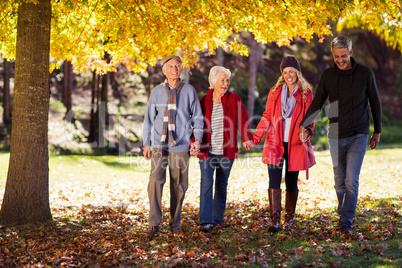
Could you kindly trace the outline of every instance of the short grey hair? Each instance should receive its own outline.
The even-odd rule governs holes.
[[[348,38],[344,36],[337,36],[339,37],[334,38],[331,44],[331,50],[333,50],[335,48],[347,48],[348,52],[351,52],[352,48],[352,41]]]
[[[213,67],[212,67],[209,73],[209,80],[210,88],[213,88],[215,83],[217,82],[218,75],[222,72],[228,75],[228,76],[230,80],[231,75],[231,71],[228,69],[221,66],[215,66]]]

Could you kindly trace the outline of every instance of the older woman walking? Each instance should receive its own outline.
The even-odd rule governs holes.
[[[281,187],[283,163],[286,159],[285,173],[286,195],[285,212],[285,227],[292,228],[293,220],[299,191],[298,186],[298,176],[300,170],[306,170],[315,164],[315,161],[311,144],[309,139],[313,134],[314,123],[309,126],[306,131],[309,135],[306,137],[299,135],[299,123],[303,118],[312,101],[311,85],[306,81],[301,72],[300,64],[294,56],[286,56],[282,61],[280,66],[281,74],[275,86],[271,88],[266,104],[266,109],[253,135],[255,144],[259,144],[266,133],[265,145],[263,149],[262,162],[268,165],[269,181],[269,188],[268,190],[271,224],[268,229],[271,232],[276,232],[280,230],[281,198],[282,193]]]
[[[241,133],[243,147],[250,151],[254,147],[252,134],[250,130],[248,114],[240,97],[236,94],[228,91],[231,73],[230,70],[220,66],[216,66],[211,68],[209,75],[210,90],[200,101],[202,110],[204,117],[204,133],[200,150],[191,149],[191,153],[196,154],[199,159],[201,174],[200,201],[199,216],[200,220],[201,230],[207,232],[211,231],[214,227],[222,223],[226,204],[228,180],[234,159],[238,157],[238,133]],[[215,174],[215,192],[213,197],[214,172]]]

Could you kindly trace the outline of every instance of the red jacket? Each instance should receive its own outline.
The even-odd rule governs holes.
[[[279,165],[281,159],[284,153],[283,138],[283,122],[281,110],[281,99],[282,87],[275,90],[271,88],[266,105],[266,109],[253,135],[255,144],[259,144],[264,136],[266,134],[267,134],[263,150],[262,161],[263,163],[268,164]],[[309,89],[306,94],[306,99],[303,98],[301,88],[294,95],[296,102],[292,115],[291,126],[289,135],[288,150],[288,163],[289,171],[307,170],[316,163],[310,141],[303,143],[298,136],[299,130],[299,125],[312,102],[312,93]],[[314,123],[308,127],[313,135]]]
[[[248,114],[240,97],[236,93],[228,92],[220,99],[223,107],[224,119],[224,133],[223,142],[224,144],[223,149],[225,158],[232,159],[238,158],[238,133],[240,133],[242,138],[242,142],[253,140],[253,136],[250,130],[249,119]],[[203,159],[207,159],[209,154],[210,144],[211,117],[213,106],[213,101],[212,97],[213,89],[210,89],[206,95],[200,100],[202,112],[204,116],[204,132],[201,147],[201,153],[197,155],[198,158]]]

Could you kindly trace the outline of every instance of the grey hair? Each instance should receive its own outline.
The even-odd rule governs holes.
[[[231,75],[231,71],[228,69],[221,66],[215,66],[213,67],[212,67],[209,73],[209,78],[208,78],[210,86],[210,88],[213,88],[215,83],[216,83],[219,73],[223,72],[223,73],[227,74],[230,79]]]
[[[334,38],[331,44],[331,50],[333,50],[335,48],[347,48],[348,52],[351,52],[352,48],[352,41],[348,38],[344,36],[337,36],[339,37]]]
[[[168,64],[163,64],[162,69],[162,71],[166,71],[166,65]],[[183,69],[183,65],[180,61],[179,63],[181,71]]]

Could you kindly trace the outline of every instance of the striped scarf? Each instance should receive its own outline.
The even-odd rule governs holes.
[[[162,156],[163,147],[166,142],[168,136],[168,147],[172,147],[176,145],[175,136],[176,103],[176,97],[183,85],[181,81],[178,82],[175,88],[170,88],[167,81],[165,81],[165,90],[168,96],[167,105],[165,109],[163,122],[163,126],[160,145],[156,154],[156,156]]]

